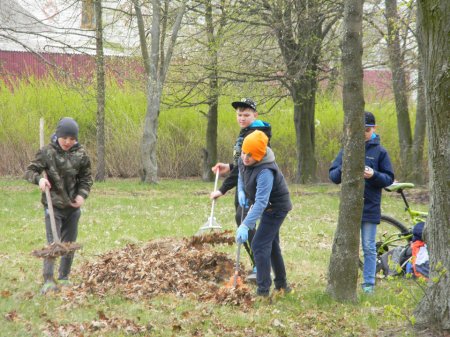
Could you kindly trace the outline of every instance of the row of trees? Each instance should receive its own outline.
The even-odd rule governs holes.
[[[210,168],[217,160],[217,137],[218,101],[229,85],[241,87],[245,95],[252,96],[259,102],[275,102],[269,109],[276,109],[276,101],[289,96],[293,103],[296,138],[296,183],[316,182],[315,133],[315,99],[319,82],[323,80],[335,83],[342,69],[339,62],[339,38],[342,27],[343,1],[332,2],[325,0],[284,0],[280,1],[260,0],[251,1],[227,0],[154,1],[132,0],[114,1],[100,0],[53,1],[60,4],[51,18],[56,18],[75,8],[80,8],[82,30],[72,29],[79,13],[72,11],[75,18],[64,20],[72,24],[71,34],[90,38],[96,51],[98,88],[97,153],[97,180],[105,180],[104,113],[108,103],[104,101],[104,75],[103,50],[126,50],[127,54],[140,54],[147,76],[146,88],[148,101],[143,130],[140,175],[143,182],[156,183],[158,179],[158,166],[156,155],[159,112],[162,104],[181,106],[206,105],[207,128],[203,153],[203,180],[213,180]],[[418,90],[418,106],[413,140],[409,110],[410,94],[421,81],[407,82],[407,74],[419,69],[417,41],[415,22],[416,4],[409,0],[367,0],[363,11],[365,36],[363,43],[365,54],[362,61],[366,67],[389,65],[392,69],[401,155],[401,166],[396,170],[399,177],[421,183],[422,175],[413,169],[422,167],[425,128],[422,90]],[[28,24],[20,29],[23,34],[42,36],[49,36],[49,45],[59,39],[43,30],[33,31]],[[86,51],[86,43],[78,44],[72,39],[64,43],[64,50]],[[251,83],[267,83],[265,92],[252,92]],[[60,19],[35,21],[41,26],[61,25]],[[22,0],[25,8],[39,2],[35,0]],[[19,30],[12,23],[10,27],[1,27],[4,32]],[[123,39],[122,43],[113,37],[119,34]]]

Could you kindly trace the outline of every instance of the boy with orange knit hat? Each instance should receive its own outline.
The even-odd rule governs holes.
[[[275,289],[281,291],[289,292],[290,288],[287,283],[285,267],[280,247],[279,230],[285,218],[292,207],[287,184],[283,175],[275,161],[275,156],[268,144],[268,138],[263,131],[256,130],[245,138],[242,145],[241,157],[238,163],[239,172],[238,181],[238,191],[243,191],[251,207],[242,223],[238,228],[236,234],[236,240],[238,244],[246,242],[248,238],[248,232],[256,227],[256,221],[260,221],[251,245],[257,269],[257,296],[268,296],[271,284],[271,268],[273,268]]]

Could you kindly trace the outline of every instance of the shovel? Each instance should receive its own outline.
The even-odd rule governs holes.
[[[199,230],[196,235],[200,235],[204,232],[209,230],[218,229],[222,229],[222,227],[217,222],[215,217],[214,216],[214,212],[216,199],[212,199],[212,204],[210,216],[207,221]],[[215,182],[214,189],[214,193],[217,189],[219,174],[219,169],[217,169],[216,172]]]
[[[240,276],[239,275],[240,267],[239,263],[240,257],[240,253],[242,244],[240,242],[237,247],[236,260],[234,273],[230,278],[225,284],[225,288],[231,289],[229,288],[235,288],[242,285],[243,283]]]

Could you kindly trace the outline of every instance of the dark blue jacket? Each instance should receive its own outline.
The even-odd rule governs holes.
[[[371,167],[374,171],[374,175],[369,179],[365,179],[364,200],[364,205],[362,218],[362,222],[380,223],[381,211],[381,199],[382,189],[392,184],[394,180],[394,173],[389,156],[385,148],[380,145],[380,139],[378,135],[376,137],[370,140],[365,143],[365,165]],[[330,180],[337,184],[341,183],[342,165],[342,158],[343,150],[341,149],[335,160],[333,162],[329,170],[329,176]]]

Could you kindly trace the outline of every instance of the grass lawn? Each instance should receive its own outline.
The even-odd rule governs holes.
[[[133,301],[112,292],[102,297],[94,295],[79,297],[76,293],[66,297],[63,292],[48,296],[39,295],[42,279],[42,261],[32,256],[31,252],[44,246],[45,234],[39,188],[22,180],[2,178],[0,184],[0,302],[1,336],[124,336],[130,334],[160,336],[415,336],[409,322],[413,310],[422,293],[415,281],[402,279],[379,281],[374,296],[363,295],[358,288],[359,303],[336,303],[325,294],[327,268],[338,214],[339,187],[334,185],[290,186],[294,207],[282,226],[281,239],[289,280],[294,286],[294,293],[267,300],[258,300],[249,308],[198,301],[192,298],[183,298],[169,294]],[[208,219],[211,205],[208,196],[214,185],[196,180],[163,180],[156,186],[143,185],[134,180],[111,180],[105,183],[96,183],[85,205],[79,226],[78,242],[84,246],[76,255],[71,276],[74,283],[80,282],[79,268],[83,262],[95,260],[100,254],[123,248],[129,243],[142,244],[155,239],[169,237],[191,237]],[[226,229],[235,229],[233,200],[231,193],[217,201],[215,214],[218,222]],[[391,194],[384,193],[383,212],[404,219],[402,200]],[[236,246],[218,246],[214,248],[227,253],[234,260]],[[250,263],[244,252],[240,261],[249,269]],[[416,205],[419,210],[426,210],[426,205]],[[141,327],[140,333],[132,329],[137,326]]]

